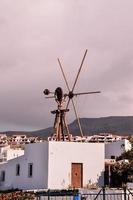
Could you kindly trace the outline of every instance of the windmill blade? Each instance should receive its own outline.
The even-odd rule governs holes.
[[[78,114],[76,108],[76,107],[74,103],[73,99],[71,99],[72,101],[72,103],[74,110],[77,121],[80,132],[82,138],[83,137],[83,133],[81,125]]]
[[[88,49],[87,51],[87,48],[84,54],[83,58],[80,65],[77,75],[74,82],[74,85],[73,85],[71,93],[73,93],[74,90],[78,79],[80,73],[85,59]],[[70,101],[70,97],[67,103],[66,110],[68,108]],[[70,91],[69,90],[69,92],[70,92]]]
[[[44,97],[48,99],[51,98],[56,98],[54,96],[50,96],[48,97]]]
[[[80,122],[79,117],[77,113],[77,111],[73,100],[72,98],[72,103],[74,111],[78,124],[79,129],[80,131],[81,137],[83,137],[83,133]],[[69,94],[70,92],[70,88],[65,74],[61,63],[58,57],[58,62],[63,76],[67,87]],[[68,106],[69,102],[70,102],[70,98],[69,98],[66,108],[67,110]]]
[[[66,77],[61,63],[58,57],[58,62],[63,76],[68,90],[70,93],[70,88]],[[69,97],[66,108],[67,109],[70,102],[70,98]]]
[[[63,76],[68,90],[70,93],[70,88],[67,80],[65,74],[61,63],[58,57],[58,62]],[[70,102],[70,98],[69,97],[66,108],[67,109]]]
[[[69,85],[64,72],[61,62],[60,61],[58,57],[58,62],[63,76],[68,90],[70,93],[70,90]]]
[[[75,96],[87,94],[94,94],[101,93],[101,91],[97,91],[93,92],[89,92],[77,93],[72,94]]]
[[[80,73],[85,59],[86,55],[88,50],[86,48],[86,50],[83,57],[81,64],[76,77],[74,84],[72,88],[72,92],[73,92],[75,87]]]

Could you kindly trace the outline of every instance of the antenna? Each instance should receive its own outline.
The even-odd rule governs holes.
[[[47,95],[52,94],[52,96],[45,97],[48,98],[54,98],[57,104],[57,109],[51,112],[53,114],[55,114],[54,129],[54,133],[51,138],[55,139],[57,141],[64,140],[62,141],[67,140],[71,141],[71,134],[70,134],[68,126],[66,122],[66,112],[67,112],[70,110],[68,109],[70,101],[72,101],[72,103],[74,111],[78,124],[79,129],[80,131],[81,137],[83,137],[83,133],[82,129],[78,115],[75,104],[73,99],[75,95],[76,96],[89,94],[93,94],[100,93],[100,91],[88,92],[73,93],[78,80],[81,70],[83,66],[84,61],[87,53],[87,49],[86,49],[77,74],[73,85],[72,89],[70,89],[66,76],[64,72],[63,67],[58,57],[58,62],[67,88],[69,92],[64,94],[62,89],[61,87],[57,87],[55,91],[56,92],[51,92],[47,89],[44,90],[44,94]],[[68,100],[66,105],[65,107],[66,97]],[[66,132],[63,131],[65,130]]]

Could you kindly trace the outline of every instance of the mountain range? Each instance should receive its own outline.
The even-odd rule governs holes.
[[[133,135],[133,116],[112,116],[108,117],[92,118],[80,118],[80,121],[81,125],[84,135],[92,135],[100,133],[111,133],[117,135],[122,135],[127,136]],[[10,135],[17,134],[25,134],[28,136],[37,136],[41,137],[46,138],[53,133],[53,127],[49,127],[49,128],[38,130],[30,132],[24,131],[10,131],[4,132],[5,133],[10,136]],[[69,124],[69,129],[71,134],[74,135],[80,135],[80,132],[78,127],[77,120],[74,120],[73,122]]]

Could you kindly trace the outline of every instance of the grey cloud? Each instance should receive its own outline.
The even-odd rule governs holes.
[[[104,0],[88,0],[54,0],[25,0],[21,1],[15,0],[11,1],[7,0],[2,0],[0,3],[0,71],[1,75],[0,80],[0,96],[1,100],[0,107],[0,130],[7,130],[8,128],[15,129],[37,129],[49,126],[53,124],[54,116],[50,115],[50,110],[54,110],[56,105],[53,100],[46,100],[42,92],[44,88],[49,88],[54,91],[57,86],[61,86],[66,89],[57,61],[57,56],[61,59],[65,72],[71,85],[72,85],[83,55],[86,48],[88,48],[88,53],[76,87],[76,91],[101,90],[101,95],[82,97],[78,99],[76,105],[81,117],[101,116],[110,115],[131,115],[131,101],[129,100],[133,98],[132,88],[133,60],[133,37],[132,12],[133,0],[114,0],[110,1]],[[68,116],[69,123],[75,118],[72,110]]]

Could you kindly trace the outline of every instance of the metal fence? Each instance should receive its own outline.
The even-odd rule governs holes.
[[[119,190],[115,189],[110,189],[102,188],[98,190],[80,189],[82,190],[68,190],[50,191],[52,190],[35,192],[14,191],[0,192],[0,200],[133,200],[133,191],[130,190],[126,188],[120,189]]]
[[[89,193],[85,193],[81,194],[81,200],[133,200],[133,193],[129,190],[125,189],[121,190],[108,190],[104,188],[103,187],[100,191],[99,189],[99,192],[91,191]]]
[[[125,188],[119,190],[113,189],[109,189],[101,188],[103,189],[95,190],[84,190],[74,191],[70,193],[66,192],[61,193],[53,192],[51,194],[50,190],[48,193],[36,193],[36,200],[133,200],[133,193],[129,190]]]

